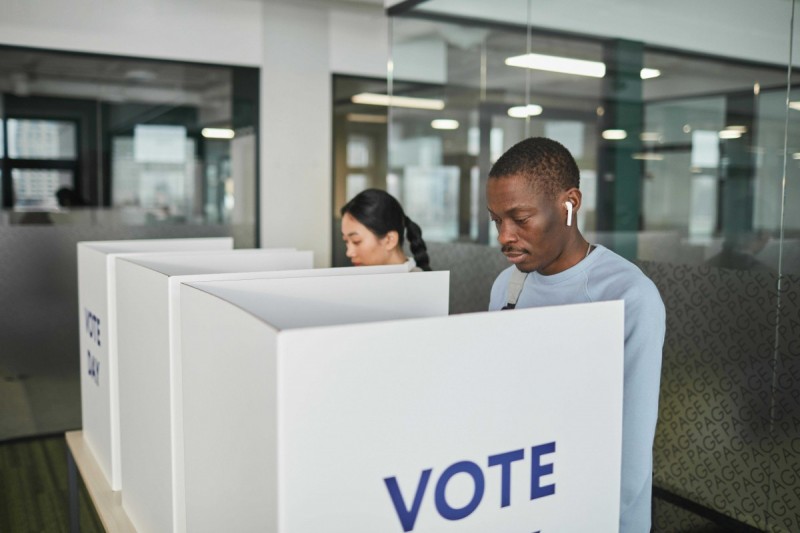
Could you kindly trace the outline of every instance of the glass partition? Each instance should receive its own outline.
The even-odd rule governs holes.
[[[237,245],[250,247],[256,243],[255,147],[258,83],[256,69],[85,55],[4,47],[0,49],[0,82],[2,125],[3,204],[12,225],[30,223],[32,212],[54,224],[145,226],[160,225],[222,225],[237,238]]]
[[[556,138],[574,154],[580,168],[583,203],[577,220],[583,235],[635,262],[657,284],[667,307],[667,336],[664,349],[659,420],[654,451],[654,531],[799,531],[800,527],[797,457],[800,450],[800,396],[800,322],[800,216],[792,207],[799,194],[800,145],[796,134],[800,117],[800,79],[792,68],[794,6],[792,2],[679,1],[667,7],[651,3],[543,2],[536,0],[457,1],[428,0],[392,10],[388,157],[386,188],[398,197],[432,243],[431,264],[448,263],[456,292],[469,292],[499,271],[493,263],[477,269],[474,257],[460,262],[466,242],[497,256],[496,237],[486,215],[485,185],[490,166],[507,148],[530,135]]]
[[[147,238],[233,236],[237,247],[257,247],[257,153],[259,69],[60,52],[0,46],[0,299],[7,304],[0,311],[0,395],[4,404],[15,406],[0,418],[0,440],[80,428],[76,243],[80,241]]]

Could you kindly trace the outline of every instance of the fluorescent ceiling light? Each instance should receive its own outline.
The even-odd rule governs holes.
[[[542,114],[543,110],[541,106],[534,104],[529,104],[526,106],[515,106],[508,109],[507,113],[509,117],[516,118],[525,118],[531,116],[537,116]]]
[[[792,159],[796,160],[800,160],[800,152],[796,152],[792,154]]]
[[[459,127],[459,123],[457,120],[447,119],[436,119],[431,122],[432,128],[442,130],[454,130]]]
[[[742,137],[742,132],[740,131],[727,129],[719,132],[718,135],[720,139],[736,139]]]
[[[747,127],[742,125],[730,125],[725,127],[725,130],[732,131],[736,131],[742,133],[742,134],[747,132]]]
[[[643,152],[641,153],[633,153],[632,158],[636,160],[657,161],[662,161],[665,157],[661,154],[649,152]]]
[[[604,130],[601,134],[602,138],[608,140],[624,140],[627,136],[627,131],[620,129],[610,129]]]
[[[640,140],[644,142],[659,142],[661,139],[661,134],[657,132],[642,132],[640,135]]]
[[[602,78],[605,74],[606,67],[604,63],[595,61],[591,61],[539,54],[530,53],[518,56],[510,57],[505,60],[505,64],[511,66],[569,74],[579,75],[598,78]]]
[[[441,110],[445,107],[443,99],[436,99],[397,96],[390,96],[385,94],[369,93],[360,93],[352,97],[351,101],[358,104],[375,105],[401,107],[434,110]]]
[[[788,105],[789,105],[789,108],[800,111],[800,101],[790,101]]]
[[[383,124],[387,123],[387,117],[384,115],[379,115],[360,113],[348,113],[346,116],[346,120],[351,122],[370,123],[374,123]]]
[[[640,78],[643,80],[655,78],[661,76],[661,71],[658,69],[646,68],[642,68],[640,72]]]
[[[577,59],[532,53],[510,57],[505,60],[506,65],[545,71],[599,78],[604,78],[607,69],[603,62]],[[660,69],[642,68],[640,72],[640,78],[644,80],[659,77],[661,73]]]
[[[204,128],[201,130],[201,134],[204,138],[215,139],[230,139],[234,138],[235,134],[234,130],[230,129],[222,128]]]

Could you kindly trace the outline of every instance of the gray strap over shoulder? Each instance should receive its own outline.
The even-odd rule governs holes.
[[[503,310],[511,309],[515,309],[519,296],[523,289],[524,283],[528,274],[515,268],[512,272],[508,285],[507,303]]]

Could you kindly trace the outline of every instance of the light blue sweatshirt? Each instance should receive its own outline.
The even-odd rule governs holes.
[[[657,418],[662,354],[665,331],[665,309],[657,288],[635,265],[600,244],[593,252],[575,266],[554,275],[544,276],[535,272],[528,274],[515,308],[525,308],[617,300],[624,300],[624,370],[620,533],[645,533],[651,531],[652,450]],[[514,265],[499,274],[492,287],[489,310],[499,310],[506,305],[508,284]]]

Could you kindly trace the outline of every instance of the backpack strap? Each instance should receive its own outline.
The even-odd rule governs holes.
[[[512,272],[508,285],[507,305],[502,308],[502,310],[510,310],[515,308],[519,297],[523,289],[525,281],[529,273],[522,272],[516,268]]]

